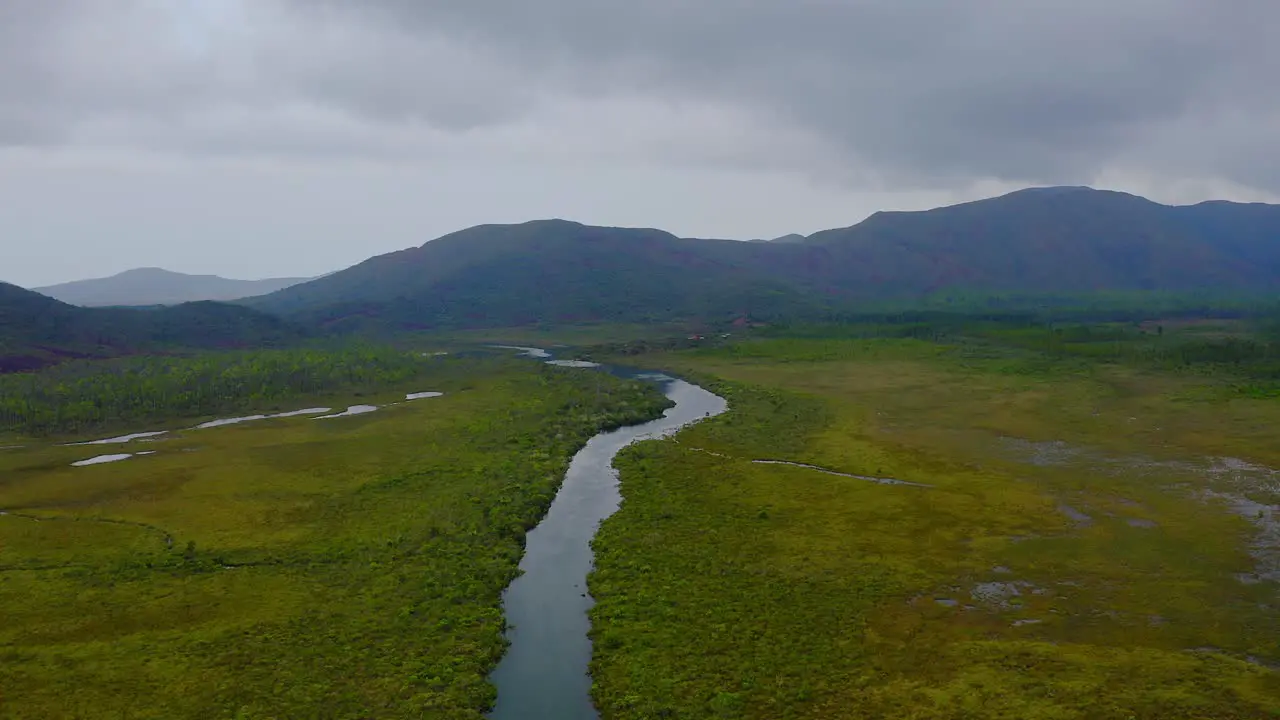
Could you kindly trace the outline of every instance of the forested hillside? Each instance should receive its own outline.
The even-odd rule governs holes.
[[[744,315],[773,319],[823,316],[883,303],[917,304],[937,295],[1046,297],[1052,295],[1266,296],[1280,289],[1280,206],[1215,203],[1173,208],[1128,194],[1082,188],[1041,188],[924,212],[881,212],[854,226],[770,243],[680,238],[659,230],[595,227],[559,220],[473,227],[408,250],[380,256],[330,276],[245,302],[249,306],[333,329],[382,329],[479,327],[590,320],[637,321],[681,319],[725,320]]]
[[[1084,188],[1038,188],[980,201],[920,212],[879,212],[854,227],[816,233],[805,240],[808,245],[830,250],[834,268],[859,269],[868,290],[884,295],[917,294],[946,289],[1064,293],[1128,290],[1179,292],[1217,290],[1274,290],[1280,287],[1280,206],[1213,203],[1178,207],[1164,206],[1130,194]]]
[[[643,321],[686,316],[710,316],[751,309],[776,313],[804,312],[821,306],[822,299],[808,295],[783,269],[791,255],[782,247],[761,247],[759,252],[744,253],[747,242],[683,239],[659,230],[596,227],[560,220],[547,220],[514,225],[484,225],[454,233],[416,248],[376,257],[344,271],[247,302],[249,306],[333,329],[348,327],[401,329],[512,326],[534,322]]]
[[[562,220],[479,226],[453,233],[415,248],[378,256],[345,270],[233,305],[193,303],[149,311],[77,308],[13,286],[0,287],[0,371],[39,367],[62,358],[111,356],[162,349],[277,345],[295,340],[302,332],[388,334],[406,331],[517,326],[538,323],[693,321],[719,323],[745,317],[772,322],[839,318],[873,309],[955,305],[1012,308],[1073,304],[1109,308],[1243,308],[1274,297],[1280,286],[1280,206],[1216,202],[1184,207],[1165,206],[1132,195],[1081,188],[1041,188],[924,212],[881,212],[852,227],[764,242],[680,238],[662,230],[589,226]]]
[[[337,392],[356,394],[374,391],[428,376],[436,378],[464,373],[475,361],[463,362],[382,347],[353,346],[339,349],[268,350],[251,352],[207,352],[188,357],[134,357],[95,362],[70,362],[35,373],[17,373],[0,376],[0,433],[22,434],[81,433],[87,430],[187,417],[191,418],[265,408],[296,398],[315,398]]]

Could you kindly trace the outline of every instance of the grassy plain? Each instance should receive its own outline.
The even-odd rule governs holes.
[[[293,418],[174,433],[149,444],[67,447],[46,442],[0,453],[0,584],[0,718],[479,718],[494,696],[485,675],[503,651],[500,593],[515,574],[524,535],[548,507],[572,453],[598,429],[655,416],[667,402],[654,389],[602,376],[520,362],[476,361],[470,373],[451,372],[349,401],[382,405],[414,391],[443,390],[444,396],[394,405],[366,415],[327,420]],[[156,451],[105,466],[71,467],[69,463],[103,453]]]
[[[691,323],[592,323],[547,325],[435,332],[403,336],[400,341],[425,348],[467,349],[486,344],[522,345],[549,348],[561,345],[576,346],[588,346],[605,343],[617,343],[664,338],[683,337],[701,325]]]
[[[987,344],[955,345],[911,340],[755,339],[716,348],[627,358],[697,377],[730,399],[731,411],[666,441],[639,444],[620,457],[623,508],[602,526],[592,578],[595,695],[604,718],[977,718],[1128,719],[1280,717],[1280,532],[1276,528],[1280,488],[1279,402],[1240,394],[1229,378],[1097,362]],[[807,463],[847,474],[899,479],[928,486],[882,484],[798,467],[752,463],[762,459]]]

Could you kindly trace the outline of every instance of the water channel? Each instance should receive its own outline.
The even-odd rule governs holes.
[[[601,522],[619,508],[618,475],[611,465],[618,452],[634,442],[666,436],[699,420],[725,412],[726,400],[696,385],[664,375],[606,367],[614,374],[660,383],[664,394],[675,403],[660,419],[595,435],[573,458],[558,493],[543,521],[527,535],[525,554],[519,566],[523,573],[505,590],[504,605],[510,648],[490,678],[498,690],[497,704],[489,716],[493,720],[594,720],[598,717],[591,700],[588,666],[591,657],[588,612],[593,603],[586,590],[586,578],[594,560],[590,544]]]

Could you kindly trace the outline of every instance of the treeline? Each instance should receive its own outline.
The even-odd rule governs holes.
[[[98,428],[177,417],[199,417],[268,406],[291,399],[337,392],[352,393],[375,391],[421,378],[438,378],[463,371],[462,361],[381,347],[349,347],[337,349],[273,350],[207,353],[191,356],[146,356],[104,361],[78,361],[57,365],[40,372],[0,375],[0,432],[33,435],[80,432]]]
[[[977,320],[1016,324],[1138,322],[1154,317],[1173,318],[1209,318],[1228,319],[1280,317],[1280,302],[1273,296],[1199,292],[1109,291],[1075,294],[1053,294],[966,292],[951,290],[917,297],[875,300],[859,300],[853,305],[837,304],[815,313],[786,313],[770,316],[752,312],[753,318],[783,325],[882,325],[899,327],[908,323],[942,324],[949,326],[963,325]]]
[[[771,337],[831,339],[909,338],[955,344],[966,347],[980,346],[992,351],[1036,351],[1052,357],[1124,363],[1148,367],[1230,375],[1240,380],[1248,392],[1280,393],[1280,313],[1261,307],[1239,314],[1223,308],[1210,317],[1146,314],[1122,312],[1122,319],[1091,323],[1051,318],[1039,313],[990,310],[967,312],[913,311],[894,313],[866,313],[848,318],[845,322],[775,324],[752,332]],[[1211,321],[1211,325],[1176,322],[1192,318]],[[1161,321],[1171,322],[1168,330]]]
[[[1054,294],[969,292],[951,290],[925,296],[900,307],[888,306],[883,310],[899,310],[968,315],[998,314],[1032,316],[1043,322],[1133,322],[1156,316],[1171,318],[1237,318],[1270,316],[1280,312],[1280,304],[1273,295],[1261,295],[1257,293],[1136,291],[1099,291],[1087,293]]]

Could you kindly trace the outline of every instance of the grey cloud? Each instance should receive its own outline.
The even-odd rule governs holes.
[[[1280,179],[1272,149],[1280,115],[1278,47],[1267,36],[1280,22],[1276,0],[687,0],[0,0],[0,226],[4,279],[39,285],[147,265],[244,277],[319,273],[470,225],[557,216],[596,223],[657,226],[690,236],[766,237],[850,224],[877,209],[916,209],[1005,192],[1020,184],[1094,182],[1180,203],[1216,196],[1275,201]]]
[[[364,152],[375,158],[446,146],[449,136],[464,148],[483,130],[505,152],[518,139],[565,151],[572,147],[755,170],[783,169],[865,185],[943,188],[986,178],[1012,182],[1086,182],[1117,168],[1189,178],[1212,177],[1277,191],[1280,181],[1265,151],[1280,115],[1280,94],[1270,89],[1280,69],[1280,53],[1267,35],[1280,24],[1280,5],[1271,0],[1044,0],[647,0],[185,0],[179,4],[132,0],[0,0],[0,144],[120,143],[192,153],[315,156]],[[596,118],[566,119],[565,107],[600,113]],[[202,13],[195,39],[183,35],[197,9]],[[523,136],[508,129],[523,122],[542,134]],[[705,118],[727,117],[721,134]],[[703,122],[686,123],[691,105]]]
[[[381,121],[424,123],[434,128],[461,131],[508,121],[538,102],[524,70],[489,52],[478,51],[454,37],[422,27],[412,32],[394,25],[366,25],[306,10],[279,18],[280,32],[256,48],[257,71],[276,86],[281,95],[303,101],[345,108]]]
[[[70,141],[79,126],[87,121],[139,115],[161,116],[181,111],[220,94],[218,84],[210,81],[211,62],[182,51],[164,31],[169,16],[163,4],[134,2],[106,3],[83,0],[55,0],[29,3],[18,0],[0,0],[0,145],[50,144]]]
[[[316,13],[273,0],[186,0],[170,3],[141,0],[0,0],[0,146],[119,142],[136,142],[142,134],[157,139],[164,149],[216,149],[251,152],[267,151],[282,116],[327,118],[318,127],[298,126],[297,133],[305,139],[323,132],[333,113],[347,113],[374,122],[412,124],[458,132],[509,120],[536,102],[522,71],[492,53],[476,53],[447,36],[420,31],[404,32],[392,26],[345,22],[336,13]],[[263,138],[245,138],[245,125],[261,118]],[[212,137],[211,117],[229,120],[224,137]],[[281,149],[288,153],[309,142],[286,138]],[[184,148],[181,133],[192,132],[190,145]]]
[[[56,76],[41,47],[42,43],[55,32],[59,22],[66,18],[67,3],[54,0],[47,3],[29,3],[13,2],[0,4],[0,145],[11,143],[35,143],[52,141],[61,135],[50,119],[41,117],[32,109],[46,104],[50,87]]]
[[[917,0],[757,0],[686,2],[682,0],[571,0],[463,2],[452,0],[326,0],[325,5],[369,22],[426,29],[468,39],[579,92],[608,94],[622,90],[721,99],[796,122],[825,138],[852,163],[868,163],[886,178],[916,182],[972,177],[1055,182],[1089,179],[1120,156],[1149,165],[1177,167],[1186,142],[1223,143],[1193,136],[1205,113],[1238,103],[1254,106],[1253,124],[1240,130],[1258,140],[1268,130],[1279,101],[1268,80],[1280,71],[1280,58],[1267,34],[1280,24],[1280,4],[1259,0],[1223,4],[1204,0],[1065,0],[1029,3],[1018,0]],[[1257,175],[1256,158],[1205,157],[1193,171],[1219,173],[1241,180]],[[1158,128],[1174,140],[1149,147],[1149,133]]]

